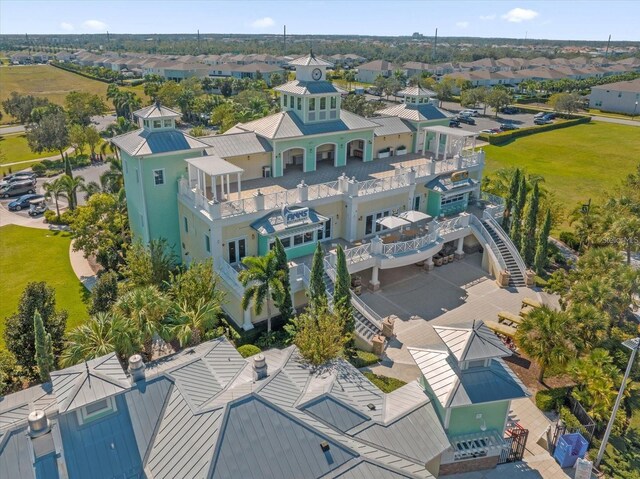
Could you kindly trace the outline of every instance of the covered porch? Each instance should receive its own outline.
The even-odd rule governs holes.
[[[426,127],[423,129],[424,133],[423,137],[424,141],[423,153],[428,157],[430,153],[436,159],[443,159],[452,158],[456,156],[463,156],[463,152],[466,150],[476,151],[478,133],[463,130],[446,126],[436,125],[438,126]]]
[[[242,196],[242,188],[241,177],[244,170],[241,168],[217,156],[204,156],[185,160],[187,163],[189,186],[194,192],[215,203],[224,201],[239,200]]]

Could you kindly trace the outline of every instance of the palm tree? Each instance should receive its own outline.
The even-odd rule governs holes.
[[[139,347],[138,335],[131,323],[123,318],[119,313],[99,313],[92,317],[86,322],[70,331],[67,335],[66,347],[60,358],[61,367],[68,367],[83,361],[99,357],[115,351],[121,359],[126,358],[137,351]]]
[[[575,327],[571,317],[565,312],[552,310],[546,305],[531,312],[518,327],[515,336],[516,343],[524,352],[538,363],[540,369],[538,381],[543,384],[545,370],[552,365],[565,365],[576,356],[575,339]]]
[[[124,188],[124,179],[121,159],[116,157],[108,160],[110,164],[110,168],[100,176],[100,183],[104,191],[113,193],[117,193],[120,189]]]
[[[255,315],[261,314],[263,306],[266,301],[267,309],[267,332],[271,332],[271,304],[270,300],[274,300],[277,304],[284,294],[289,294],[284,288],[283,284],[285,272],[278,268],[278,262],[273,250],[266,255],[261,257],[244,257],[243,264],[248,268],[243,270],[239,273],[238,278],[245,289],[241,303],[243,310],[247,309],[253,300]]]
[[[204,298],[200,298],[194,308],[189,306],[186,300],[174,306],[170,322],[172,335],[178,339],[181,347],[188,345],[192,345],[199,344],[207,331],[215,327],[222,312],[219,301],[208,301]]]
[[[72,211],[77,207],[77,191],[86,191],[85,181],[83,177],[71,177],[65,174],[59,180],[62,186],[65,195],[69,202],[69,206]]]
[[[49,199],[53,198],[55,203],[56,208],[56,212],[58,220],[60,219],[59,203],[59,199],[61,196],[64,197],[65,188],[61,181],[61,177],[51,182],[45,182],[43,186],[45,193],[45,198]]]
[[[136,288],[126,293],[120,297],[114,306],[115,310],[134,324],[138,332],[146,354],[150,359],[152,352],[153,340],[159,337],[164,339],[168,339],[168,331],[164,324],[164,320],[168,317],[170,306],[168,298],[154,286],[145,286]]]
[[[605,235],[608,239],[622,243],[626,253],[626,261],[628,265],[631,264],[631,253],[638,243],[640,239],[640,220],[635,214],[620,214],[613,222]]]

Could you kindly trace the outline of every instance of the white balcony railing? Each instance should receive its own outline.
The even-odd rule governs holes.
[[[347,264],[351,264],[359,262],[364,261],[372,257],[371,247],[371,243],[367,243],[360,246],[345,249],[345,253]]]
[[[471,215],[470,222],[471,226],[475,228],[477,232],[481,236],[485,243],[485,244],[489,246],[489,252],[493,260],[494,264],[497,264],[499,270],[506,270],[507,268],[506,263],[495,242],[488,231],[484,225],[475,215]]]
[[[244,293],[244,288],[238,279],[238,272],[228,263],[224,259],[220,258],[219,261],[218,270],[219,276],[223,278],[228,285],[233,289],[236,294],[242,297]]]
[[[412,239],[412,240],[396,242],[383,245],[383,255],[390,257],[411,253],[414,253],[422,249],[431,244],[435,245],[439,236],[438,228],[435,228],[432,232],[417,238]]]
[[[485,211],[483,214],[483,220],[486,220],[491,226],[503,242],[511,254],[516,263],[517,266],[523,276],[526,277],[526,267],[522,258],[519,252],[508,235],[493,217]]]

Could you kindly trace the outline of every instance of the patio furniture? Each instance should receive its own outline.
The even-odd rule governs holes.
[[[376,220],[376,223],[386,228],[391,230],[400,228],[406,226],[410,226],[411,222],[397,216],[387,216]]]
[[[497,333],[499,333],[513,339],[516,332],[516,328],[490,320],[485,320],[484,323],[487,327]]]
[[[516,315],[508,311],[500,311],[498,314],[498,322],[505,325],[515,327],[520,324],[523,320],[521,316]]]
[[[435,266],[439,266],[438,267],[443,265],[443,260],[442,256],[438,255],[437,255],[433,257],[433,259]]]
[[[362,282],[362,280],[361,276],[357,275],[353,275],[351,279],[351,286],[354,287],[361,286]]]
[[[410,211],[406,211],[399,214],[398,217],[406,220],[412,223],[415,223],[423,221],[431,221],[433,218],[429,215],[425,213],[419,211],[411,210]]]
[[[383,236],[382,240],[384,244],[387,244],[396,242],[399,238],[397,235],[388,235],[384,237]]]

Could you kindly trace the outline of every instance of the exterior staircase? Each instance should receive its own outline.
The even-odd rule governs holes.
[[[508,237],[502,228],[494,220],[484,219],[480,220],[494,241],[503,259],[510,274],[509,286],[514,287],[526,287],[524,264],[519,254],[515,249],[512,243],[507,245]],[[506,242],[504,238],[507,238]]]
[[[353,315],[355,322],[355,328],[356,334],[370,344],[372,343],[374,335],[381,334],[381,326],[374,323],[375,318],[369,319],[367,316],[370,316],[372,312],[361,311],[362,307],[352,296]],[[329,306],[332,307],[333,303],[334,282],[327,272],[325,266],[325,273],[323,278],[325,283],[329,301]],[[366,316],[363,312],[367,314]]]

